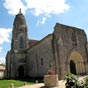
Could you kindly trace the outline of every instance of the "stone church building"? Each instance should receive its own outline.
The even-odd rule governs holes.
[[[54,32],[53,33],[48,35],[41,40],[40,41],[36,40],[28,39],[28,31],[25,18],[21,11],[16,15],[16,16],[13,23],[12,39],[11,44],[11,50],[7,52],[6,61],[6,77],[9,78],[16,78],[21,77],[19,78],[28,77],[43,77],[46,73],[47,75],[47,71],[51,69],[54,70],[55,74],[58,74],[59,79],[62,79],[66,74],[66,73],[70,72],[77,75],[81,75],[88,74],[88,65],[87,48],[87,38],[85,33],[84,30],[74,27],[68,26],[63,24],[57,23],[56,24],[54,28]]]

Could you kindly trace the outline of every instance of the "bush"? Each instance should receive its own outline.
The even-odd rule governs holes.
[[[54,75],[55,74],[53,70],[50,70],[46,73],[49,75]]]
[[[65,79],[66,81],[66,85],[65,83],[66,88],[82,88],[81,85],[81,84],[78,80],[77,76],[73,75],[75,74],[68,73],[65,77],[64,81]]]
[[[88,77],[87,75],[84,79],[83,87],[86,88],[88,88]]]

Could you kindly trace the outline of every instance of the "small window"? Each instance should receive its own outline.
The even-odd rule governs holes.
[[[23,32],[23,29],[20,29],[20,32]]]
[[[31,62],[31,66],[33,69],[33,62]]]
[[[43,65],[43,58],[41,58],[41,65]]]
[[[20,49],[24,48],[24,44],[23,37],[20,37],[19,42],[19,47]]]
[[[73,46],[77,46],[76,35],[74,30],[73,29],[71,40],[72,40],[72,44]]]

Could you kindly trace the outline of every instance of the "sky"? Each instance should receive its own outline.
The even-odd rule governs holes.
[[[25,17],[28,29],[28,38],[31,39],[40,40],[46,36],[54,31],[54,27],[56,23],[61,23],[67,25],[72,26],[83,29],[86,33],[87,37],[88,35],[88,4],[88,0],[0,0],[0,64],[3,63],[5,63],[5,58],[7,53],[11,48],[12,31],[13,27],[13,23],[15,16],[15,15],[19,13],[19,9],[21,8],[21,10]]]

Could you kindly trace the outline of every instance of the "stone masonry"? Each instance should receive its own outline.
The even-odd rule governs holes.
[[[88,74],[88,67],[87,46],[87,38],[85,33],[83,29],[81,29],[74,27],[68,26],[63,24],[57,23],[56,24],[54,28],[54,32],[53,33],[46,36],[46,37],[39,41],[31,39],[28,39],[27,31],[28,31],[25,18],[21,11],[16,15],[13,25],[12,38],[11,45],[11,49],[12,50],[8,51],[6,58],[6,77],[9,78],[16,78],[33,77],[42,77],[47,74],[48,70],[52,69],[53,70],[55,71],[55,74],[57,74],[59,79],[61,79],[69,72],[70,72],[76,75],[83,75]]]

